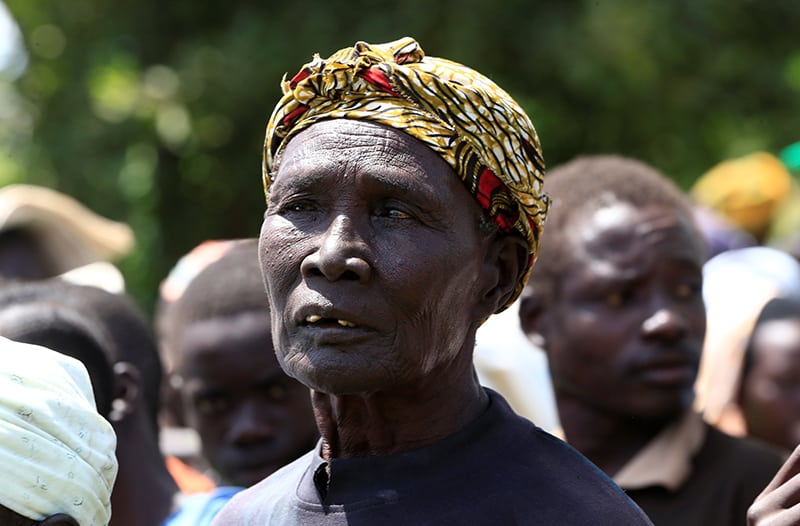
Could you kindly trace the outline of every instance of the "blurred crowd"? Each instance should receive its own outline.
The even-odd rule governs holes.
[[[549,170],[544,186],[554,203],[531,280],[520,299],[478,329],[474,363],[481,384],[503,395],[516,412],[576,448],[608,475],[658,524],[737,524],[800,440],[800,149],[800,142],[776,153],[759,152],[713,165],[685,192],[641,161],[612,156],[582,157]],[[126,291],[124,278],[114,263],[134,249],[134,233],[128,226],[97,215],[67,195],[36,186],[14,185],[0,189],[0,323],[1,427],[17,429],[34,421],[31,415],[49,404],[71,404],[35,433],[65,449],[37,457],[26,455],[11,431],[0,434],[0,460],[35,479],[5,484],[0,509],[46,524],[100,524],[120,526],[207,525],[230,499],[313,448],[319,439],[308,388],[284,372],[276,359],[255,231],[252,239],[207,240],[183,256],[163,279],[151,319]],[[633,339],[681,343],[680,352],[658,356],[633,355]],[[633,374],[663,387],[664,399],[639,392]],[[634,321],[657,301],[667,305],[642,322]],[[48,468],[47,480],[60,481],[46,492],[37,470]],[[585,195],[605,195],[609,202],[591,205]],[[76,467],[67,463],[88,452],[87,460]],[[75,490],[72,477],[92,479]],[[719,502],[731,500],[731,510],[722,510]]]
[[[205,524],[233,494],[260,480],[313,446],[318,437],[306,388],[282,372],[273,353],[269,317],[258,265],[256,240],[208,240],[182,257],[162,282],[152,321],[125,291],[123,276],[112,263],[134,248],[133,232],[125,225],[98,216],[69,197],[49,189],[24,185],[0,188],[0,336],[20,342],[44,346],[82,361],[90,375],[98,411],[114,426],[119,471],[111,498],[116,526],[151,524]],[[800,185],[800,143],[787,148],[780,157],[764,152],[722,162],[701,176],[688,192],[697,228],[703,239],[702,296],[707,317],[707,328],[695,389],[694,408],[709,424],[733,436],[754,438],[787,455],[800,441]],[[479,331],[474,361],[482,384],[503,394],[515,410],[549,432],[565,438],[541,334],[520,324],[522,300],[487,321]],[[31,353],[27,347],[14,348],[17,353]]]

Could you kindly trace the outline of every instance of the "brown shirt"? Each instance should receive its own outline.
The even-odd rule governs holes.
[[[784,461],[780,452],[753,440],[730,436],[703,422],[700,416],[692,412],[668,427],[626,465],[613,478],[648,515],[656,526],[746,526],[746,509],[771,479]]]

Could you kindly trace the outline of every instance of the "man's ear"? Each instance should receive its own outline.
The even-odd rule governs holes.
[[[135,411],[141,392],[141,375],[139,369],[134,365],[129,362],[118,362],[113,366],[115,391],[109,418],[110,422],[119,422]]]
[[[546,349],[546,341],[544,328],[545,306],[544,295],[542,291],[536,291],[529,285],[523,292],[520,300],[519,313],[520,327],[532,344],[541,349]]]
[[[181,376],[176,373],[168,372],[164,377],[161,388],[161,408],[159,414],[159,420],[162,425],[168,427],[189,427],[186,421],[184,410],[182,390],[183,380]]]
[[[519,235],[511,234],[509,235],[495,235],[490,241],[490,245],[484,265],[484,285],[481,301],[482,309],[486,311],[480,319],[485,319],[497,312],[506,304],[513,295],[517,285],[524,275],[529,257],[527,242]]]
[[[69,515],[64,513],[60,513],[55,515],[50,516],[41,521],[37,523],[40,526],[80,526],[76,519]]]

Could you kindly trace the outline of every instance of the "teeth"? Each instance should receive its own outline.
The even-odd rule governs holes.
[[[357,327],[356,324],[347,320],[337,319],[337,323],[341,326],[351,328]],[[309,315],[304,319],[308,323],[315,323],[321,320],[323,318],[318,315]]]

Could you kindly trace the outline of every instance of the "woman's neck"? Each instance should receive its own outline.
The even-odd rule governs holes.
[[[322,438],[322,455],[325,459],[387,455],[418,448],[431,444],[459,430],[482,413],[488,403],[488,396],[478,383],[470,362],[469,368],[464,374],[443,376],[435,372],[424,379],[411,385],[398,387],[390,391],[339,396],[312,391],[312,401],[317,422]]]

